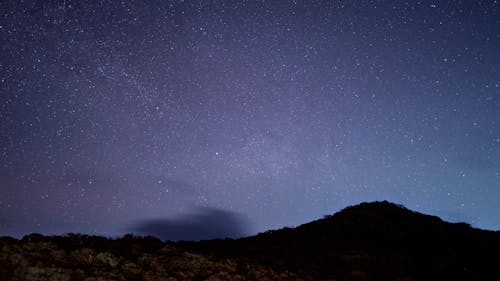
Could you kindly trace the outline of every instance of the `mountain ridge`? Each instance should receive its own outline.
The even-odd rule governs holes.
[[[465,222],[452,223],[443,220],[437,216],[429,215],[410,210],[402,205],[397,204],[386,201],[375,201],[373,202],[365,202],[360,204],[347,207],[334,214],[325,216],[321,219],[315,220],[298,226],[294,228],[284,228],[281,230],[272,230],[256,236],[261,237],[267,235],[281,235],[280,232],[284,232],[287,235],[291,235],[298,239],[302,236],[309,237],[314,236],[318,239],[325,241],[338,239],[349,240],[348,243],[371,243],[375,242],[373,237],[388,243],[412,235],[420,235],[426,238],[456,232],[460,234],[474,232],[486,232],[493,233],[491,231],[474,228]]]
[[[494,276],[500,281],[500,273],[492,273],[492,269],[500,267],[500,232],[474,228],[463,222],[455,223],[447,222],[436,216],[424,214],[408,209],[404,206],[386,201],[375,201],[349,206],[334,214],[298,226],[294,228],[286,227],[281,229],[268,231],[249,237],[226,241],[201,241],[195,244],[185,243],[188,249],[205,253],[230,257],[243,256],[251,260],[263,260],[267,263],[282,269],[289,268],[306,268],[311,272],[316,272],[320,278],[349,275],[343,270],[353,266],[344,260],[343,255],[366,255],[366,259],[357,261],[367,272],[378,272],[375,279],[366,280],[390,280],[397,276],[383,273],[369,263],[374,263],[383,268],[394,266],[401,268],[406,272],[423,280],[476,280],[480,276],[487,277]],[[339,264],[338,268],[330,270],[332,262]],[[380,260],[395,259],[385,264]]]
[[[129,234],[117,239],[77,234],[50,237],[32,233],[19,240],[7,237],[0,237],[0,280],[82,280],[86,281],[107,280],[336,280],[500,280],[500,232],[477,229],[465,223],[452,223],[444,221],[438,217],[415,212],[403,206],[385,201],[376,201],[349,206],[334,214],[294,227],[268,231],[253,236],[236,239],[220,239],[197,241],[163,241],[151,236],[140,237]]]

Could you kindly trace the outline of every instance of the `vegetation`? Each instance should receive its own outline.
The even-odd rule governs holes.
[[[241,239],[212,240],[196,242],[163,242],[156,238],[127,235],[119,239],[114,239],[78,234],[50,237],[32,233],[19,240],[7,237],[0,238],[0,280],[218,280],[449,280],[500,280],[500,233],[476,229],[465,223],[447,223],[436,217],[418,213],[385,201],[362,204],[345,208],[340,212],[294,228],[284,228]]]

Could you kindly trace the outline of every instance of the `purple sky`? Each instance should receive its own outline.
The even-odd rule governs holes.
[[[0,3],[0,235],[20,236],[33,232],[52,234],[75,232],[119,236],[139,222],[197,220],[222,214],[245,221],[245,234],[304,223],[358,202],[385,199],[453,221],[465,221],[479,228],[500,229],[500,46],[499,1],[258,1],[7,1]]]

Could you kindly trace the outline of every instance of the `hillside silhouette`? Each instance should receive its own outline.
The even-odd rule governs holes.
[[[367,203],[348,207],[337,213],[296,227],[269,231],[245,238],[197,241],[163,242],[154,237],[127,235],[119,239],[74,234],[51,237],[34,234],[29,235],[20,240],[5,237],[0,239],[0,280],[230,280],[469,280],[500,280],[500,233],[473,228],[465,223],[448,223],[437,217],[414,212],[400,205],[384,201]]]

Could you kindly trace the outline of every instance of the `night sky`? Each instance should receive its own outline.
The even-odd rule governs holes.
[[[19,237],[29,233],[58,234],[73,232],[114,236],[129,232],[162,234],[169,229],[190,239],[193,232],[207,233],[211,236],[239,236],[287,226],[295,226],[364,201],[387,200],[452,221],[464,221],[481,228],[500,230],[500,2],[496,1],[100,1],[7,1],[0,2],[0,235]]]

